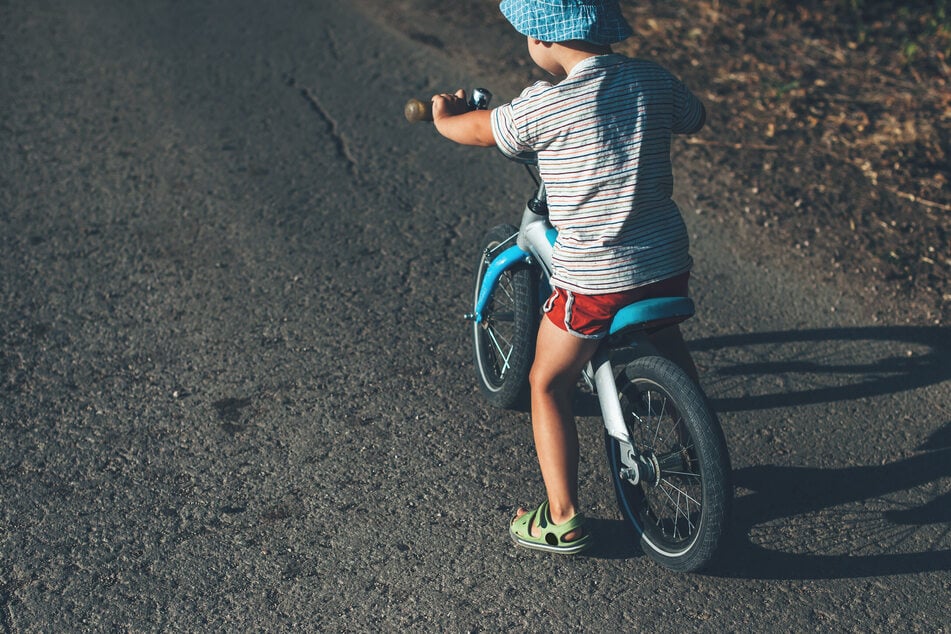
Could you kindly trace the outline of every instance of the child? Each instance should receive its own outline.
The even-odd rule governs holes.
[[[520,546],[560,553],[578,553],[592,544],[578,505],[578,437],[571,409],[574,388],[585,364],[590,360],[616,311],[628,304],[648,297],[686,295],[691,260],[686,229],[672,196],[671,133],[696,133],[705,123],[705,107],[679,80],[654,63],[614,54],[610,46],[632,34],[615,0],[502,0],[500,10],[517,31],[527,36],[529,55],[540,68],[564,79],[555,85],[538,81],[510,103],[489,111],[468,111],[464,91],[433,96],[433,121],[439,133],[458,143],[499,148],[505,155],[537,151],[539,171],[546,185],[550,219],[559,232],[553,254],[553,292],[544,306],[530,378],[533,436],[548,499],[532,512],[520,508],[509,529],[513,540]],[[652,343],[696,379],[696,370],[676,325],[657,334]]]

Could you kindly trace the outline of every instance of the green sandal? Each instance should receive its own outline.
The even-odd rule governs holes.
[[[584,528],[585,521],[583,514],[577,514],[565,522],[557,525],[550,520],[549,504],[546,500],[534,511],[530,511],[512,521],[510,528],[510,536],[516,545],[531,549],[563,554],[573,554],[581,552],[591,546],[591,535],[586,533],[576,539],[565,541],[564,536],[569,533]],[[543,534],[539,537],[531,536],[531,527],[537,523]]]

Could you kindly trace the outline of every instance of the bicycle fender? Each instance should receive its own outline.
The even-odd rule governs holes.
[[[531,254],[516,245],[505,250],[492,260],[486,270],[480,290],[474,313],[476,323],[482,323],[483,313],[485,307],[495,290],[501,276],[505,271],[513,266],[531,261]]]

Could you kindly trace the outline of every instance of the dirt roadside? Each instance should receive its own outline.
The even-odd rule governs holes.
[[[621,3],[636,33],[616,50],[657,60],[681,76],[708,105],[709,123],[700,136],[676,142],[677,161],[705,190],[690,204],[735,228],[736,248],[753,260],[768,259],[780,266],[795,268],[815,284],[832,284],[867,301],[873,322],[930,325],[947,324],[951,305],[951,244],[948,233],[951,204],[949,160],[951,137],[951,75],[946,64],[951,35],[943,4],[916,12],[882,3],[804,3],[685,0],[676,4],[657,2]],[[472,68],[474,74],[496,74],[517,87],[543,77],[524,54],[524,42],[499,15],[496,0],[461,0],[451,3],[429,0],[357,1],[381,23]]]

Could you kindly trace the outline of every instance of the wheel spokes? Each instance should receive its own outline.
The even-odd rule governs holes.
[[[511,343],[497,335],[497,331],[491,327],[487,329],[488,336],[491,341],[494,348],[497,353],[498,360],[501,361],[501,366],[499,369],[499,380],[503,379],[509,367],[510,358],[513,350]],[[508,351],[507,354],[503,349],[503,342]]]
[[[649,456],[659,473],[656,477],[641,482],[640,487],[648,515],[661,539],[674,543],[680,543],[691,540],[699,528],[697,520],[702,514],[702,475],[694,470],[691,458],[695,443],[687,432],[682,416],[667,395],[649,387],[633,396],[629,409],[629,430],[637,448],[643,456]]]
[[[488,338],[495,352],[498,381],[502,382],[511,366],[511,358],[514,351],[514,343],[512,339],[512,333],[507,330],[503,334],[495,325],[500,324],[514,324],[516,317],[515,306],[516,300],[511,280],[504,274],[500,280],[491,304],[487,311],[485,329]],[[504,304],[508,310],[498,310],[494,308],[499,304]]]
[[[695,506],[699,512],[700,506],[699,502],[689,495],[686,491],[675,486],[667,480],[663,480],[660,487],[667,500],[667,507],[672,509],[674,516],[672,523],[673,527],[671,537],[675,539],[681,539],[680,532],[681,523],[678,519],[682,518],[686,522],[687,534],[683,538],[689,537],[693,534],[696,527],[691,520],[689,512],[691,501]],[[667,488],[662,485],[666,485],[676,492],[676,500]]]

